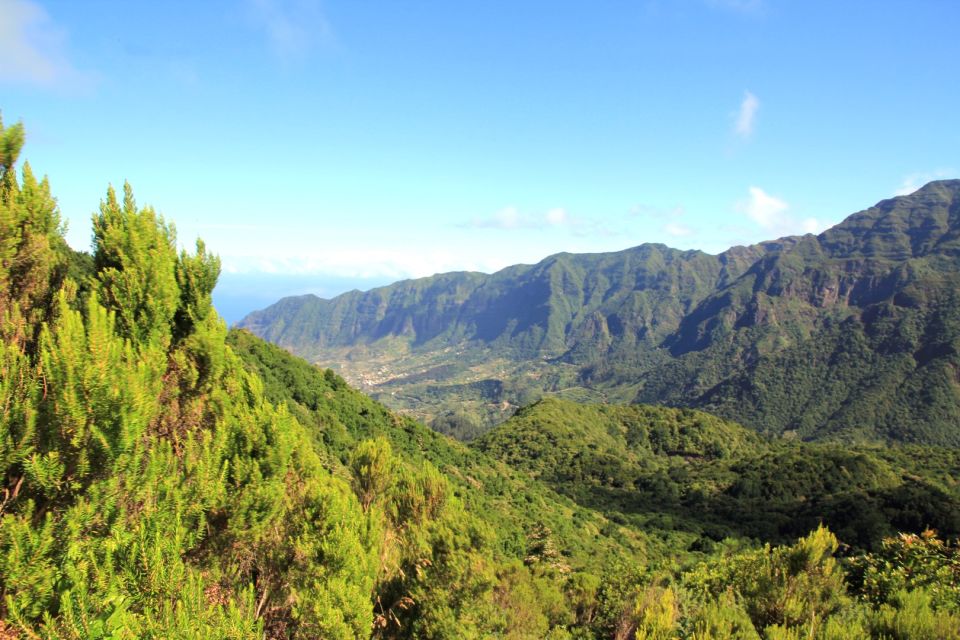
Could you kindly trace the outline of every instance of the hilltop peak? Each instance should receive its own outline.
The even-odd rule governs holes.
[[[926,255],[933,252],[947,253],[960,248],[960,180],[940,180],[929,183],[911,194],[883,200],[872,207],[852,215],[838,225],[824,232],[818,237],[822,246],[832,256],[904,259]]]
[[[955,198],[960,192],[960,178],[952,178],[950,179],[943,179],[931,181],[927,183],[915,191],[900,197],[907,197],[920,194],[935,194],[952,193]]]

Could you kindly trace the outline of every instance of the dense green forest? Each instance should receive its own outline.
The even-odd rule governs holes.
[[[764,432],[795,434],[806,440],[905,442],[958,446],[960,440],[960,247],[960,180],[934,181],[910,195],[884,200],[816,236],[789,237],[712,255],[648,244],[609,254],[555,254],[534,265],[517,265],[490,275],[471,273],[442,274],[324,300],[311,295],[286,299],[248,316],[241,324],[257,334],[315,362],[330,365],[392,407],[412,412],[441,431],[469,440],[540,396],[555,395],[579,401],[651,403],[702,409]]]
[[[547,398],[518,412],[514,417],[477,440],[474,446],[541,480],[571,499],[642,529],[659,528],[693,532],[703,537],[699,544],[732,536],[784,542],[797,538],[822,523],[838,534],[846,544],[859,549],[877,549],[884,539],[902,530],[920,531],[929,526],[952,538],[960,534],[960,451],[950,448],[851,446],[764,438],[741,426],[700,411],[636,405],[587,405]]]
[[[441,435],[353,390],[334,372],[315,367],[243,331],[229,332],[210,304],[221,264],[200,241],[193,252],[178,250],[174,228],[151,208],[138,206],[128,184],[119,194],[109,187],[93,221],[92,253],[79,253],[68,247],[50,183],[17,161],[25,139],[22,125],[0,127],[0,551],[0,638],[859,638],[960,638],[960,551],[955,543],[957,458],[951,449],[823,449],[764,439],[733,423],[702,413],[647,408],[585,407],[550,401],[533,406],[471,448]],[[871,529],[843,510],[817,512],[832,499],[867,503]],[[772,513],[790,526],[761,527]]]

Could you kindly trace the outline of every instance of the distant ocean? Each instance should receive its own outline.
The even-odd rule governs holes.
[[[320,274],[300,275],[257,273],[222,273],[213,294],[213,301],[215,308],[231,327],[249,313],[269,306],[284,297],[312,294],[325,298],[330,298],[354,289],[365,290],[392,283],[390,278],[349,278]]]

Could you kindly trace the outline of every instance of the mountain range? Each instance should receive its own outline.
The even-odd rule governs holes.
[[[230,331],[211,305],[221,263],[198,239],[195,252],[180,250],[172,227],[151,208],[138,206],[129,183],[120,195],[110,187],[93,218],[93,252],[87,255],[69,248],[49,180],[15,167],[24,127],[0,125],[0,546],[0,638],[125,638],[405,640],[600,640],[614,638],[884,638],[960,640],[960,546],[960,448],[902,444],[807,442],[762,433],[696,409],[542,398],[468,444],[451,439],[355,390],[341,377],[242,330]],[[630,269],[616,268],[618,256],[567,256],[498,276],[447,276],[478,281],[458,294],[474,306],[450,327],[411,306],[409,320],[364,343],[371,354],[433,368],[406,389],[442,389],[449,402],[537,390],[568,383],[561,393],[645,392],[646,386],[616,378],[631,369],[652,372],[700,353],[707,360],[770,336],[781,354],[775,333],[737,333],[804,321],[807,307],[771,304],[742,327],[735,314],[762,293],[777,301],[765,274],[812,255],[828,272],[829,237],[810,249],[811,238],[731,252],[718,270],[709,256],[640,247]],[[864,343],[885,356],[916,342],[915,361],[950,366],[950,288],[930,274],[949,273],[951,208],[942,225],[926,222],[916,250],[888,245],[843,250],[845,255],[870,252],[878,282],[855,293],[826,279],[829,304],[798,276],[782,285],[812,308],[859,308]],[[429,382],[442,374],[498,375],[457,385]],[[658,311],[647,316],[625,312],[629,298]],[[847,372],[865,347],[829,364]],[[876,308],[907,309],[893,326]],[[456,315],[456,304],[433,297],[427,304]],[[544,279],[547,308],[529,307]],[[588,282],[601,293],[573,304]],[[342,347],[363,363],[361,347],[348,340]],[[883,352],[871,340],[902,336]],[[938,209],[915,198],[906,202],[934,215]],[[563,313],[578,319],[575,330],[557,323]],[[905,393],[916,410],[926,399]],[[503,310],[510,330],[491,309]]]
[[[577,400],[634,401],[703,409],[763,432],[810,439],[887,440],[960,445],[960,300],[960,180],[933,181],[912,194],[882,201],[820,234],[786,237],[713,255],[650,243],[613,253],[553,255],[534,265],[515,265],[494,273],[455,272],[404,281],[365,292],[352,291],[329,300],[310,295],[286,298],[243,319],[239,326],[312,361],[339,370],[346,378],[396,409],[410,411],[439,429],[469,439],[512,414],[515,408],[548,393]]]

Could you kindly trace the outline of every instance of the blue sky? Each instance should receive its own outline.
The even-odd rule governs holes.
[[[217,301],[228,320],[286,294],[312,290],[328,297],[344,290],[456,269],[490,270],[564,251],[610,251],[652,241],[716,253],[734,245],[824,228],[881,199],[916,188],[931,179],[960,176],[959,4],[950,0],[908,2],[745,0],[686,0],[635,2],[482,2],[247,0],[141,2],[0,0],[0,108],[6,121],[23,120],[29,135],[24,155],[38,172],[49,174],[75,247],[88,248],[91,216],[109,183],[131,182],[141,204],[152,204],[176,225],[184,245],[201,235],[223,259],[225,272]]]

